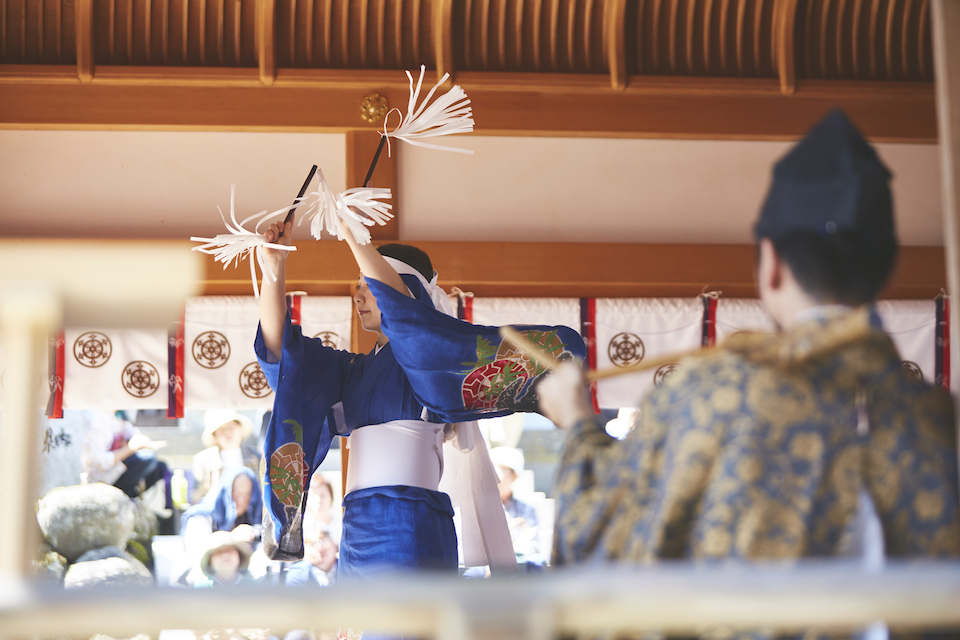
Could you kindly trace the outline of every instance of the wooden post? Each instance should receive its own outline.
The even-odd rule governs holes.
[[[956,392],[958,377],[955,372],[960,362],[960,277],[960,3],[955,0],[932,0],[932,21],[939,139],[941,152],[941,165],[945,250],[948,291],[951,305],[951,317],[950,330],[951,337],[950,354],[952,374],[951,389]]]
[[[373,241],[396,241],[399,237],[399,219],[397,165],[396,159],[400,146],[405,143],[392,140],[392,157],[384,150],[381,154],[369,186],[381,188],[391,188],[391,202],[394,218],[388,221],[386,225],[375,225],[369,228]],[[346,132],[346,154],[347,188],[360,187],[380,142],[380,137],[377,131],[370,129],[357,129]]]
[[[53,289],[32,289],[25,286],[5,290],[0,303],[0,327],[7,363],[4,390],[4,419],[0,437],[0,501],[8,516],[4,545],[0,545],[0,573],[25,579],[41,544],[35,511],[39,457],[42,405],[39,382],[43,379],[42,364],[49,340],[60,323],[61,306]]]

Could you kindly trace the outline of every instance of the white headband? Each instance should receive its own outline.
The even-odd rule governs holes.
[[[424,276],[416,269],[406,263],[391,257],[383,256],[390,266],[399,274],[406,274],[415,276],[420,282],[429,296],[437,310],[442,312],[450,316],[457,317],[446,293],[443,289],[436,285],[438,278],[438,273],[434,270],[432,279],[429,283]]]

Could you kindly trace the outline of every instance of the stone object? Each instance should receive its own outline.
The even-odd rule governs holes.
[[[42,583],[50,583],[62,585],[63,580],[66,570],[68,564],[66,558],[52,550],[47,550],[41,554],[40,559],[33,562],[33,571],[34,577]]]
[[[132,558],[111,557],[103,559],[81,562],[77,562],[71,565],[67,571],[64,580],[64,588],[69,590],[96,587],[127,587],[150,586],[154,584],[154,580],[148,569],[142,563]]]
[[[135,557],[123,550],[115,546],[108,546],[86,552],[77,559],[75,563],[87,562],[112,558],[120,558],[128,560],[135,560]]]
[[[66,487],[53,490],[40,500],[37,518],[44,535],[51,546],[72,562],[88,551],[110,546],[115,546],[122,549],[133,534],[135,521],[134,507],[130,499],[118,488],[100,483],[87,485]]]
[[[140,499],[133,499],[130,503],[134,506],[135,520],[133,538],[135,540],[149,542],[158,532],[158,525],[157,514],[147,503]],[[163,486],[162,481],[153,486]]]

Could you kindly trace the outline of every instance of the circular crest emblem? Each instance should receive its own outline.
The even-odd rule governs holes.
[[[295,508],[301,504],[304,484],[307,480],[308,470],[305,464],[303,451],[298,443],[286,443],[273,452],[270,459],[270,481],[274,495],[286,506]]]
[[[229,342],[225,336],[218,332],[214,331],[207,331],[199,335],[194,341],[192,347],[192,353],[195,360],[200,366],[209,369],[215,369],[224,365],[227,361],[230,355],[230,347]]]
[[[337,349],[339,344],[339,336],[335,332],[323,331],[314,336],[314,338],[319,338],[323,346]]]
[[[257,362],[252,362],[244,367],[240,374],[239,381],[241,390],[247,397],[254,398],[261,398],[269,396],[272,392],[265,375]]]
[[[134,361],[127,365],[122,374],[121,378],[124,389],[131,395],[135,397],[142,398],[150,396],[157,391],[159,387],[160,377],[156,368],[149,363],[142,361]]]
[[[108,361],[112,354],[112,345],[108,337],[101,333],[95,332],[87,332],[78,337],[75,342],[73,348],[73,352],[76,360],[83,366],[93,368],[100,367]]]
[[[608,355],[611,362],[617,366],[624,367],[639,363],[643,358],[645,354],[645,348],[643,342],[638,335],[627,333],[618,333],[610,342],[608,346]]]
[[[661,366],[655,371],[654,378],[654,383],[656,387],[661,386],[667,378],[673,374],[678,368],[678,363],[670,363]]]
[[[914,377],[918,380],[923,381],[924,379],[922,371],[919,366],[915,363],[911,361],[902,361],[903,368],[906,372]]]

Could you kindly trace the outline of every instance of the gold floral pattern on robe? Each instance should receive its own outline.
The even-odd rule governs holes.
[[[950,397],[905,373],[893,344],[869,309],[860,309],[807,322],[782,335],[736,334],[721,348],[683,361],[677,372],[643,401],[637,427],[621,442],[610,437],[594,421],[584,421],[570,432],[557,476],[558,513],[553,562],[558,565],[602,561],[650,562],[664,558],[737,559],[792,558],[849,554],[860,488],[868,490],[883,525],[886,553],[890,556],[960,556],[960,516],[953,409]],[[857,395],[865,399],[870,432],[858,435]]]

